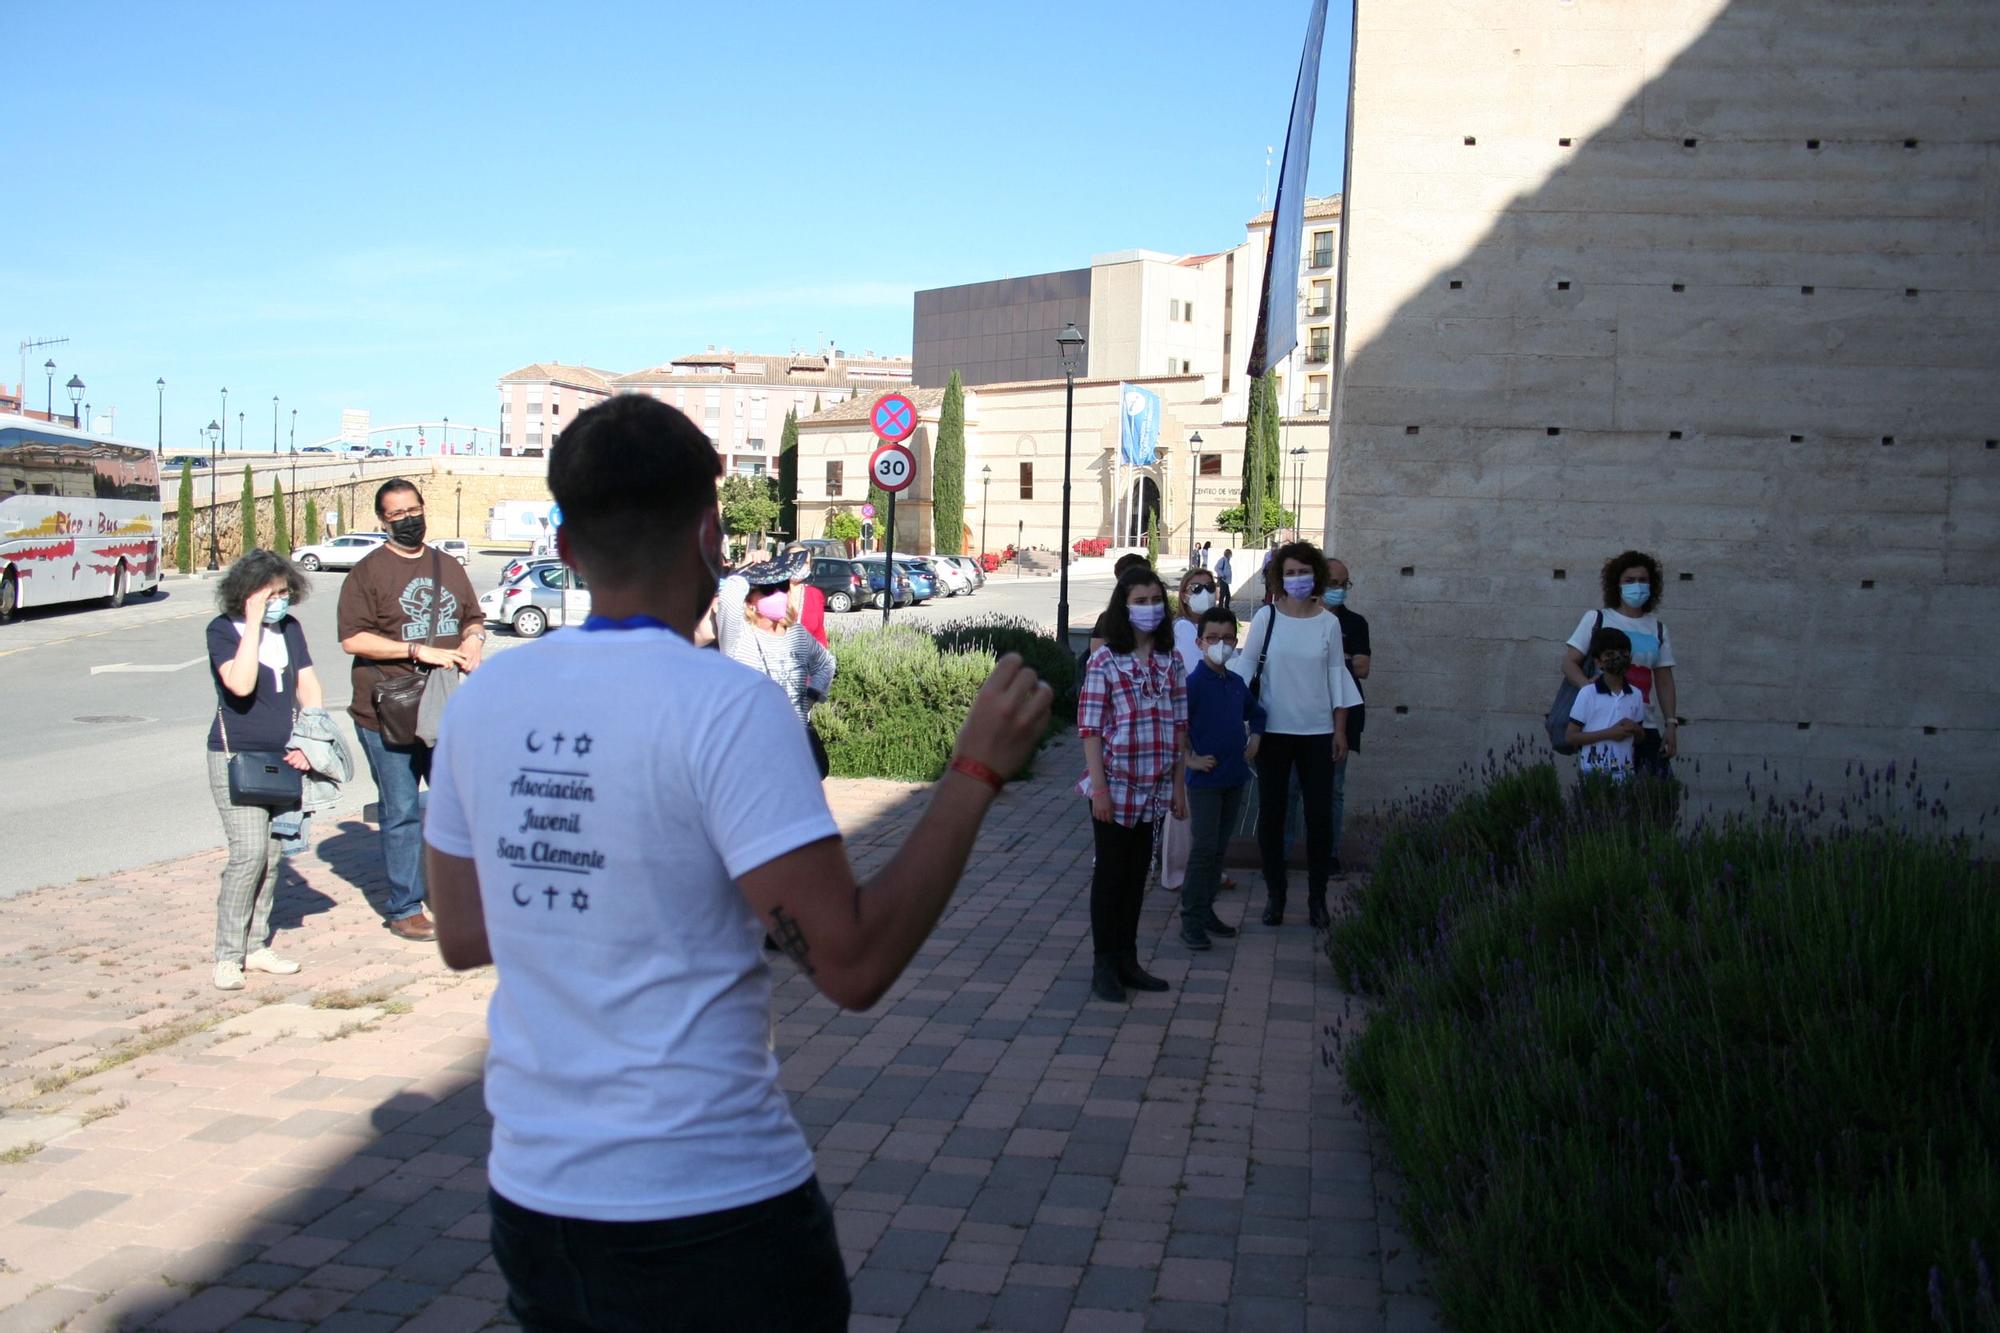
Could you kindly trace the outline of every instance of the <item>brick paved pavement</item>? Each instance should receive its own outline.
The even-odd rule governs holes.
[[[1259,927],[1196,957],[1174,943],[1169,896],[1153,893],[1142,924],[1142,952],[1175,989],[1115,1007],[1088,999],[1088,829],[1067,785],[1078,756],[1069,742],[995,808],[956,902],[904,978],[872,1014],[842,1014],[793,974],[777,985],[774,1014],[785,1085],[813,1142],[853,1275],[855,1330],[1403,1330],[1435,1327],[1413,1252],[1396,1231],[1382,1155],[1321,1057],[1327,1029],[1350,1011],[1309,929]],[[389,938],[357,889],[380,884],[371,832],[349,823],[294,865],[279,905],[280,947],[308,964],[298,977],[255,977],[235,995],[211,989],[206,951],[220,851],[25,896],[0,909],[0,1329],[471,1330],[503,1322],[503,1289],[487,1253],[483,1162],[489,1134],[479,1088],[488,975],[452,975],[429,949]],[[918,796],[900,784],[836,780],[828,786],[859,865],[879,864],[910,820]],[[1244,911],[1241,890],[1218,904],[1229,919]]]

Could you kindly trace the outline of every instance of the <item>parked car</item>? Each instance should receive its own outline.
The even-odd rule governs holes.
[[[366,458],[390,458],[395,456],[394,450],[386,446],[372,446],[367,449]]]
[[[437,539],[427,543],[442,553],[453,558],[463,567],[469,567],[469,543],[461,539]]]
[[[908,562],[931,576],[943,597],[955,597],[961,594],[969,594],[973,589],[972,581],[967,575],[947,558],[935,556],[909,557]]]
[[[804,539],[792,543],[784,549],[789,550],[799,549],[807,551],[816,557],[825,557],[841,559],[848,559],[848,544],[844,541],[826,538]]]
[[[299,548],[293,554],[293,561],[306,570],[348,570],[388,538],[387,534],[378,532],[344,534],[329,541]]]
[[[531,562],[478,599],[490,625],[505,626],[521,638],[536,638],[552,627],[580,623],[590,615],[591,601],[587,586],[559,561]]]
[[[320,445],[309,445],[301,448],[298,452],[305,454],[332,455],[334,451],[328,446]]]
[[[206,456],[195,455],[176,455],[162,460],[161,467],[163,475],[170,471],[177,471],[185,464],[196,470],[206,470],[211,466]]]
[[[935,578],[926,571],[916,567],[906,558],[899,558],[896,563],[898,573],[910,583],[915,603],[920,604],[936,597],[939,591]],[[871,565],[871,574],[878,572],[884,560],[884,556],[878,555],[860,557],[859,562]]]
[[[986,573],[979,560],[974,557],[965,555],[942,557],[962,569],[971,580],[974,590],[984,586],[986,579]]]
[[[881,607],[883,597],[881,564],[871,565],[842,556],[837,558],[814,557],[806,582],[810,585],[819,588],[825,596],[827,611],[846,612],[868,606]],[[916,596],[907,579],[898,576],[895,605],[911,604]]]

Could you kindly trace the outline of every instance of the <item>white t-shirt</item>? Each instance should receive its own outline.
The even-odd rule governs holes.
[[[1675,662],[1668,630],[1653,613],[1636,618],[1608,608],[1601,611],[1603,627],[1618,629],[1626,633],[1632,643],[1632,665],[1627,674],[1627,683],[1639,690],[1645,705],[1644,724],[1652,730],[1663,730],[1661,710],[1655,694],[1653,672],[1656,667],[1673,667]],[[1593,630],[1600,611],[1585,611],[1568,643],[1587,658]]]
[[[1645,706],[1639,691],[1629,683],[1620,694],[1611,694],[1602,680],[1595,680],[1579,690],[1570,712],[1570,718],[1579,723],[1585,733],[1605,730],[1623,720],[1645,722]],[[1604,740],[1585,747],[1579,753],[1579,768],[1582,773],[1607,772],[1623,778],[1632,769],[1635,745],[1632,740]]]
[[[1333,709],[1359,706],[1363,701],[1345,663],[1339,618],[1325,609],[1304,618],[1281,615],[1268,606],[1255,612],[1239,653],[1229,666],[1248,683],[1256,677],[1259,658],[1274,615],[1279,621],[1263,671],[1260,700],[1267,713],[1266,732],[1297,735],[1327,734],[1333,732]]]
[[[497,982],[490,1004],[485,1096],[495,1122],[488,1172],[495,1189],[519,1205],[561,1217],[608,1221],[655,1220],[703,1214],[773,1198],[810,1178],[814,1159],[778,1084],[778,1064],[768,1045],[770,977],[760,947],[765,928],[738,888],[735,878],[811,842],[837,835],[803,729],[777,684],[664,628],[571,632],[489,660],[450,699],[434,758],[425,839],[442,853],[474,859]]]

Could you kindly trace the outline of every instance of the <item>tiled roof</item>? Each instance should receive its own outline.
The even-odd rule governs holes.
[[[1305,201],[1303,217],[1306,222],[1337,220],[1342,216],[1342,195],[1336,194],[1320,197],[1308,196]],[[1273,211],[1268,209],[1251,218],[1247,226],[1254,228],[1261,226],[1267,227],[1272,223]]]
[[[801,424],[822,425],[860,424],[867,422],[873,403],[885,392],[899,392],[915,401],[920,418],[934,415],[941,407],[945,392],[944,388],[918,388],[903,387],[893,389],[885,388],[880,392],[860,392],[855,397],[823,409],[818,413],[802,419]]]
[[[619,377],[616,372],[604,371],[582,366],[573,366],[560,363],[534,363],[501,377],[501,383],[516,382],[552,382],[588,388],[603,392],[610,392],[613,380]]]

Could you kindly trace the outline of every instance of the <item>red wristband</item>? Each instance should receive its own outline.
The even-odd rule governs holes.
[[[949,770],[962,773],[990,786],[996,794],[1004,789],[1006,779],[994,770],[978,761],[963,757],[954,757],[949,765]]]

